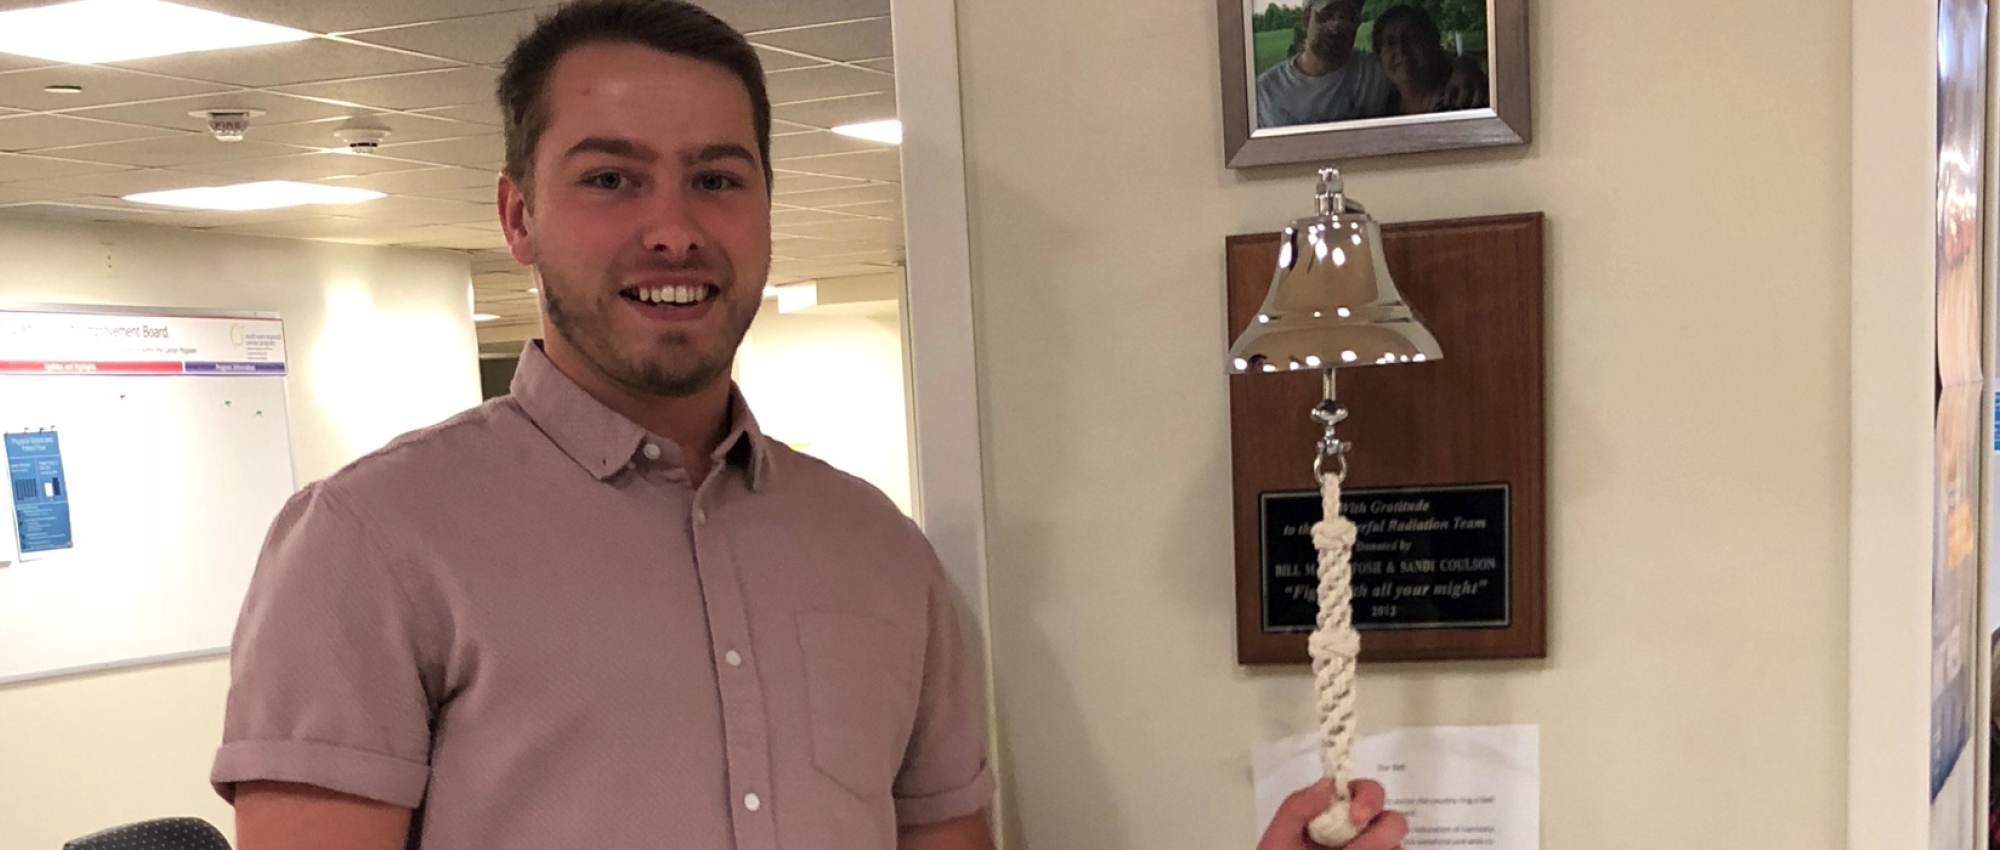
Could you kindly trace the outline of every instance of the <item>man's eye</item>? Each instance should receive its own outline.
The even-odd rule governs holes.
[[[716,192],[734,188],[740,185],[740,181],[732,176],[723,174],[705,174],[697,178],[696,183],[697,187],[705,191]]]
[[[587,177],[584,182],[591,187],[608,190],[616,190],[624,187],[630,182],[622,175],[615,172],[605,172]]]

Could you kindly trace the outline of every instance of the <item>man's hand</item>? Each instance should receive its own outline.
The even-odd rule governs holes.
[[[1487,76],[1475,60],[1461,56],[1454,62],[1453,73],[1439,96],[1435,111],[1483,108],[1489,105],[1489,82]]]
[[[1325,850],[1307,836],[1308,823],[1327,809],[1334,795],[1329,780],[1322,781],[1292,794],[1280,807],[1258,845],[1256,850]],[[1398,850],[1409,828],[1403,815],[1385,810],[1385,796],[1382,787],[1375,782],[1363,780],[1353,783],[1350,817],[1362,831],[1344,850]]]

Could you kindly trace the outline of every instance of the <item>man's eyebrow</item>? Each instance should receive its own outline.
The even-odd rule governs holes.
[[[627,139],[607,137],[588,137],[579,141],[563,154],[563,159],[568,159],[584,153],[592,152],[648,162],[659,160],[659,154],[650,147]]]
[[[722,143],[705,146],[687,159],[690,164],[706,164],[728,159],[738,159],[751,166],[757,166],[759,162],[758,157],[743,145],[732,143]]]

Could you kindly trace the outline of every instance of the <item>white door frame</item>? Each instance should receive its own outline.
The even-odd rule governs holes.
[[[902,163],[906,237],[905,326],[911,387],[916,504],[921,523],[969,612],[967,643],[986,688],[986,716],[995,719],[985,543],[985,503],[974,310],[955,4],[952,0],[891,0],[898,111],[903,125]],[[1004,769],[996,721],[989,723],[990,763],[997,776]],[[990,813],[997,830],[1004,801],[996,799]]]
[[[1929,763],[1932,519],[1934,496],[1935,221],[1937,52],[1935,0],[1863,0],[1853,3],[1851,198],[1850,480],[1847,835],[1849,848],[1930,847]]]

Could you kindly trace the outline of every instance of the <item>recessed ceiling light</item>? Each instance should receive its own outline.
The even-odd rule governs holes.
[[[529,294],[538,294],[539,289],[535,287],[530,287],[525,291]]]
[[[497,315],[488,313],[475,313],[472,317],[475,322],[489,322],[501,318]]]
[[[902,127],[899,120],[891,119],[832,127],[832,132],[841,135],[889,144],[900,144],[902,139]]]
[[[81,94],[84,90],[82,86],[74,85],[49,85],[44,88],[45,93],[58,94]]]
[[[306,205],[355,203],[385,197],[383,193],[349,187],[338,187],[286,181],[265,181],[224,186],[202,187],[125,195],[124,200],[141,203],[197,209],[233,211],[261,210]]]
[[[72,64],[108,63],[183,53],[304,40],[313,36],[308,32],[156,0],[78,0],[66,3],[0,12],[0,52]]]

